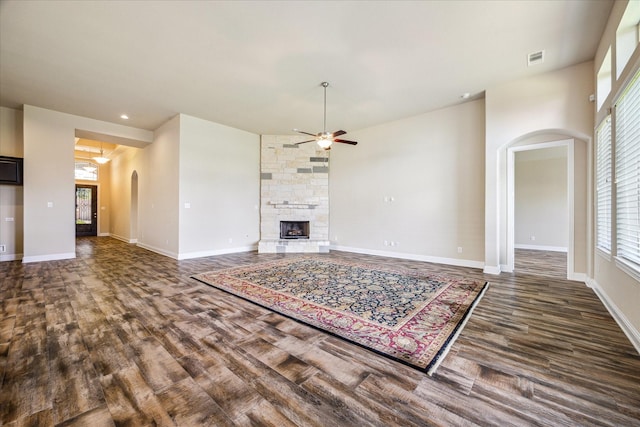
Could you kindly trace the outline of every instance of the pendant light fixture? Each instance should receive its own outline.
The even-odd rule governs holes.
[[[103,164],[104,164],[111,160],[110,159],[105,157],[104,156],[102,145],[102,141],[100,144],[100,156],[94,157],[93,158],[96,162],[102,165]]]

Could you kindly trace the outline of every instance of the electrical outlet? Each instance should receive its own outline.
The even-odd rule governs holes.
[[[537,238],[533,235],[531,235],[530,238],[531,241],[535,241],[536,239]]]
[[[457,250],[458,253],[462,253],[463,252],[463,248],[462,247],[458,247]]]
[[[6,245],[0,245],[0,253],[2,253],[6,252]]]

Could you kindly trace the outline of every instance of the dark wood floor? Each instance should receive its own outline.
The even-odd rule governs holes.
[[[364,260],[425,271],[476,277],[492,282],[487,292],[441,366],[432,377],[189,279],[192,273],[283,257],[246,253],[181,261],[176,261],[109,238],[79,238],[76,260],[23,264],[19,262],[0,262],[1,293],[0,342],[0,426],[109,426],[113,425],[244,426],[401,426],[450,425],[640,426],[640,357],[592,291],[583,284],[563,280],[562,254],[517,253],[516,273],[486,277],[478,270],[336,252],[324,256]],[[558,278],[536,275],[536,271],[560,271]]]

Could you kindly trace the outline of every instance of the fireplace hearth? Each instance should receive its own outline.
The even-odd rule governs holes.
[[[280,239],[309,239],[309,221],[280,221]]]

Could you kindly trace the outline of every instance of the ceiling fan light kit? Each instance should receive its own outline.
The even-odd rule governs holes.
[[[356,146],[357,142],[348,140],[338,139],[336,137],[346,134],[347,132],[343,130],[339,130],[331,133],[326,131],[326,89],[330,84],[327,82],[322,82],[321,85],[324,89],[324,112],[323,131],[316,134],[298,130],[299,129],[293,129],[293,131],[301,134],[312,136],[315,138],[294,144],[297,145],[315,141],[323,150],[330,150],[333,143],[343,143]]]

